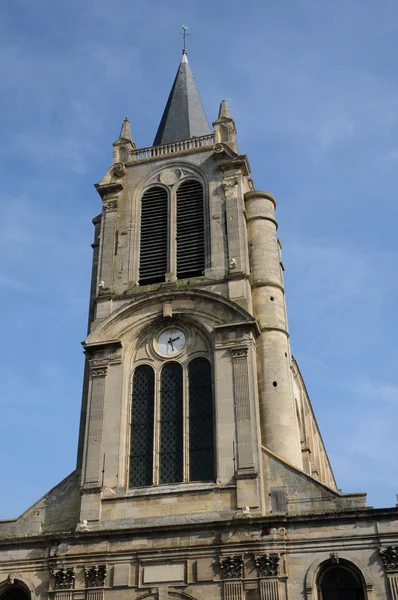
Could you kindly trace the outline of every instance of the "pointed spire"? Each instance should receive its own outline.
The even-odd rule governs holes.
[[[119,140],[125,140],[132,141],[132,136],[130,124],[127,116],[126,116],[122,125],[120,133]]]
[[[131,159],[132,154],[136,147],[132,137],[131,129],[128,117],[125,117],[121,129],[119,137],[113,144],[113,164],[121,162],[122,163],[126,162]]]
[[[186,50],[184,49],[179,67],[154,141],[154,145],[161,145],[210,134],[211,130],[188,62]]]
[[[236,135],[237,133],[235,123],[231,116],[228,103],[226,100],[222,100],[220,106],[217,120],[213,123],[215,136],[215,141],[217,144],[222,143],[227,144],[234,152],[238,152],[236,141]]]
[[[222,118],[226,118],[231,119],[231,117],[229,107],[227,100],[222,100],[219,110],[218,119]]]

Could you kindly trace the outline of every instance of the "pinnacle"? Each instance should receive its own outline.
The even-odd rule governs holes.
[[[229,107],[227,100],[222,100],[222,101],[220,104],[219,113],[218,118],[226,118],[230,119],[231,117]]]
[[[120,133],[119,139],[123,139],[127,140],[132,141],[132,136],[130,124],[128,118],[129,117],[125,117]]]

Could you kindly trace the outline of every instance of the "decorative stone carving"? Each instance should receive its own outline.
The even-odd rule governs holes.
[[[274,577],[278,576],[279,570],[280,555],[276,553],[267,554],[259,555],[254,556],[254,561],[260,577]]]
[[[113,167],[113,175],[117,178],[122,178],[126,174],[126,170],[124,167],[123,163],[119,162],[117,163],[115,163]]]
[[[85,531],[89,531],[87,520],[81,520],[77,525],[75,530],[80,532]]]
[[[242,555],[240,556],[233,556],[223,557],[219,559],[220,568],[221,570],[223,579],[235,579],[242,578],[243,574],[244,556]]]
[[[389,573],[398,572],[398,546],[389,546],[385,548],[380,548],[380,554],[382,558],[385,570],[385,571]]]
[[[238,180],[236,177],[230,177],[228,178],[224,178],[222,184],[223,182],[223,186],[225,194],[227,200],[231,200],[232,199],[236,196],[237,192]]]
[[[56,570],[52,570],[52,575],[54,578],[54,587],[56,590],[67,589],[72,589],[74,584],[75,576],[75,567],[69,567],[67,568],[61,568]]]
[[[213,151],[218,154],[224,152],[224,146],[220,143],[218,143],[213,146]]]
[[[107,565],[96,565],[90,566],[85,568],[85,573],[86,577],[87,587],[103,587],[105,583],[105,579],[107,574]]]
[[[330,557],[332,564],[339,564],[339,554],[337,553],[330,553]]]
[[[166,185],[170,186],[176,183],[181,177],[181,173],[180,169],[166,169],[160,173],[159,178],[160,182]]]
[[[103,207],[104,211],[115,210],[117,209],[117,200],[111,200],[103,203]]]
[[[92,368],[92,376],[95,377],[105,377],[107,373],[107,366],[103,366],[103,367]]]
[[[17,576],[15,573],[9,573],[7,579],[7,583],[11,584],[12,586],[15,582],[15,578],[16,580]]]
[[[234,358],[238,358],[247,357],[248,355],[248,348],[246,347],[242,347],[238,348],[233,348],[231,349],[232,357]]]

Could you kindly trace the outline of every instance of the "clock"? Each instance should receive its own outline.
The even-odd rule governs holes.
[[[181,329],[172,327],[161,332],[157,339],[157,343],[159,351],[164,355],[171,356],[179,353],[185,347],[186,343],[186,339],[185,335]]]

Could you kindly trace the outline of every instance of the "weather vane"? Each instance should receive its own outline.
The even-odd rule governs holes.
[[[186,36],[189,35],[191,35],[186,31],[190,28],[189,27],[188,25],[182,25],[183,32],[181,33],[180,33],[183,37],[183,53],[186,53]]]

